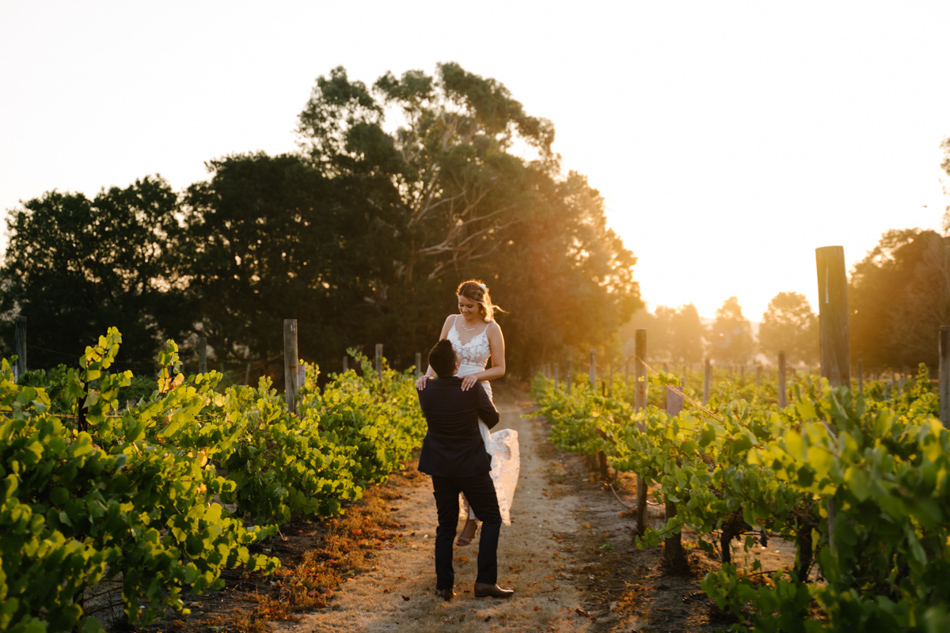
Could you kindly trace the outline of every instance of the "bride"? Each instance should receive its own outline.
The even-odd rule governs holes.
[[[461,390],[469,390],[479,380],[491,399],[493,394],[489,381],[504,376],[506,370],[504,339],[500,326],[493,319],[494,311],[501,309],[491,302],[487,286],[476,279],[460,283],[457,289],[459,314],[448,315],[443,326],[439,339],[449,339],[460,361],[458,376],[463,378]],[[505,428],[492,434],[483,422],[479,421],[479,428],[487,450],[492,458],[491,476],[495,486],[500,513],[504,523],[510,526],[510,508],[520,469],[520,461],[517,431]],[[477,528],[476,518],[463,495],[462,511],[467,520],[456,543],[460,546],[468,545],[474,538]],[[435,374],[430,366],[417,382],[419,390],[425,387],[426,380]]]

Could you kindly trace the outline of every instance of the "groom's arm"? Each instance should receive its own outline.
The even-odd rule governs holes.
[[[478,417],[484,422],[489,429],[493,428],[499,422],[500,416],[491,399],[480,382],[476,382],[476,390]]]

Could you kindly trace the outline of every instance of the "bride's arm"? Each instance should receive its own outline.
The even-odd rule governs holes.
[[[430,364],[423,375],[418,378],[416,383],[417,389],[421,390],[424,389],[427,379],[435,376],[435,373]],[[438,341],[447,338],[449,332],[454,321],[455,315],[449,315],[444,322]]]
[[[478,381],[492,380],[503,377],[506,373],[505,356],[505,347],[504,338],[500,327],[494,320],[489,326],[487,331],[491,352],[491,367],[479,372],[468,375],[463,378],[462,387],[463,391],[468,389]]]

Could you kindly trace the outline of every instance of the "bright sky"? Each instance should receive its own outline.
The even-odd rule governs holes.
[[[103,186],[125,186],[144,176],[158,173],[179,190],[205,177],[204,161],[233,153],[262,150],[272,154],[294,150],[293,127],[317,77],[342,64],[351,78],[370,84],[386,71],[433,70],[438,62],[457,61],[470,72],[502,81],[530,114],[551,119],[565,167],[585,174],[606,199],[609,223],[639,259],[634,272],[649,306],[692,303],[709,318],[728,296],[736,295],[748,319],[758,321],[771,298],[780,291],[801,291],[816,309],[815,247],[843,244],[849,266],[862,258],[888,228],[938,228],[948,203],[940,142],[950,136],[950,2],[703,2],[416,1],[366,0],[358,3],[276,0],[265,2],[166,0],[161,2],[0,0],[0,211],[54,189],[95,195]]]

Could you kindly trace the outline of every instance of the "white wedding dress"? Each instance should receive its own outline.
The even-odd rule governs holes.
[[[510,429],[504,429],[491,433],[484,422],[479,419],[479,428],[488,453],[492,459],[491,477],[495,487],[500,513],[504,524],[510,525],[510,510],[520,471],[520,457],[517,431]],[[456,327],[459,319],[457,314],[447,337],[461,361],[457,375],[462,377],[484,370],[491,355],[491,350],[486,327],[464,344],[461,341],[460,333]],[[463,518],[475,518],[473,512],[462,495],[463,502],[460,506]],[[488,395],[492,398],[492,389],[489,381],[481,381]]]

